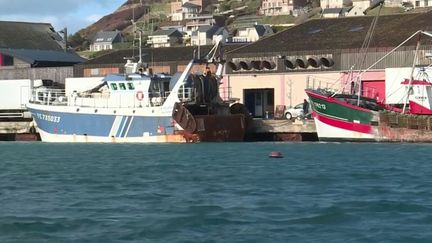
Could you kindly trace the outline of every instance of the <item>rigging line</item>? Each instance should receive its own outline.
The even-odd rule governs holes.
[[[382,4],[380,4],[380,7],[376,16],[373,20],[373,22],[369,30],[370,31],[369,38],[365,39],[365,44],[363,52],[364,52],[363,59],[360,64],[359,68],[362,69],[365,63],[368,51],[374,35],[374,32],[376,28],[380,14],[382,8]]]
[[[421,30],[418,30],[402,42],[397,46],[390,51],[367,68],[359,73],[356,77],[358,77],[362,75],[371,69],[376,65],[382,61],[402,46],[409,41],[418,34],[423,34],[425,33]]]
[[[368,38],[365,39],[365,45],[364,50],[363,59],[360,64],[359,68],[361,68],[358,70],[362,70],[366,60],[368,51],[374,34],[375,29],[377,25],[380,14],[383,4],[381,3],[377,14],[374,18],[369,30],[369,34]],[[358,95],[357,105],[361,104],[360,103],[360,97],[362,92],[361,81],[362,76],[360,75],[359,75],[356,81],[359,86],[358,87],[358,91],[357,97]]]
[[[412,88],[412,82],[414,78],[414,72],[415,66],[418,60],[418,53],[421,43],[421,35],[419,35],[418,38],[413,61],[412,66],[409,83],[408,86],[407,93],[405,94],[406,98],[403,108],[402,113],[404,113],[406,108],[407,103],[408,103],[410,92]]]

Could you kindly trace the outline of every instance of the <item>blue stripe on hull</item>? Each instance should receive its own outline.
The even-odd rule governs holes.
[[[110,132],[113,126],[117,116],[115,115],[92,114],[74,113],[54,112],[31,109],[29,109],[39,129],[40,129],[47,133],[53,134],[76,135],[83,135],[101,137],[110,137]],[[158,133],[158,127],[163,127],[163,134],[174,134],[174,129],[171,123],[171,117],[124,116],[117,131],[114,131],[117,137],[124,137],[128,138],[135,137],[141,137],[145,134],[151,136],[162,135]]]
[[[121,135],[121,137],[126,137],[126,133],[130,124],[132,120],[132,116],[130,116],[126,118],[126,121],[123,129]]]
[[[118,130],[117,129],[116,137],[121,137],[122,130],[124,129],[124,126],[127,119],[128,118],[123,116]]]

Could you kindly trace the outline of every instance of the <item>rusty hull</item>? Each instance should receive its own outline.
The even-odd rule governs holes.
[[[421,116],[406,114],[402,114],[394,112],[380,112],[379,117],[379,125],[375,128],[378,135],[378,141],[385,142],[432,142],[432,116]]]
[[[246,130],[246,126],[244,116],[241,114],[235,114],[231,115],[212,115],[194,116],[197,124],[197,128],[195,132],[199,137],[200,141],[211,142],[239,142],[244,141]]]
[[[174,108],[173,113],[173,119],[178,125],[184,129],[183,131],[179,131],[187,141],[192,142],[204,141],[202,142],[235,142],[244,141],[246,130],[245,116],[242,114],[223,114],[193,115],[186,107],[179,103],[177,103]]]

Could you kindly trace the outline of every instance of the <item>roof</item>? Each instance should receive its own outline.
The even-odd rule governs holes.
[[[93,37],[94,43],[107,42],[113,42],[118,35],[121,35],[121,32],[119,31],[101,31],[97,32],[94,38]]]
[[[273,52],[282,53],[317,50],[353,49],[357,49],[361,47],[373,18],[368,16],[362,16],[358,17],[354,17],[323,19],[314,19],[290,28],[268,37],[230,52],[229,55],[248,53],[258,53]],[[418,30],[432,30],[432,11],[424,13],[380,16],[370,47],[394,47]],[[415,45],[414,40],[405,45]]]
[[[342,12],[343,8],[327,8],[323,10],[322,14],[340,14]]]
[[[83,62],[85,59],[81,58],[81,57],[74,53],[66,52],[62,51],[40,50],[18,49],[10,49],[0,48],[0,53],[15,57],[20,59],[35,66],[44,66],[44,63],[57,63],[74,64]]]
[[[201,8],[201,6],[199,6],[199,5],[188,2],[187,2],[183,4],[182,7],[189,8]]]
[[[341,14],[344,15],[345,15],[349,12],[350,12],[353,7],[343,7],[341,11]]]
[[[191,46],[184,47],[175,47],[153,48],[143,48],[142,52],[143,54],[143,62],[151,63],[152,62],[169,62],[190,61],[193,57],[193,53],[196,51],[197,47]],[[131,57],[135,55],[136,59],[138,54],[138,50],[127,49],[129,50],[121,50],[113,52],[107,54],[94,59],[87,61],[81,65],[106,64],[125,64],[125,57]],[[201,46],[200,48],[201,56],[203,56],[209,52],[212,46]],[[239,43],[235,45],[227,45],[223,48],[228,51],[239,47]]]
[[[30,49],[53,50],[64,50],[61,44],[62,38],[54,29],[51,24],[45,23],[38,23],[16,22],[0,21],[0,48],[21,49]]]
[[[225,28],[217,26],[212,26],[206,25],[204,26],[200,26],[197,30],[196,32],[205,32],[207,36],[207,38],[211,38],[212,36],[221,34]]]
[[[150,36],[163,36],[161,35],[174,36],[181,37],[184,35],[181,33],[176,29],[169,29],[165,30],[161,29],[159,30],[158,30],[149,35]]]
[[[273,34],[273,31],[270,26],[266,25],[254,25],[255,28],[257,32],[258,36],[264,36],[269,33]]]

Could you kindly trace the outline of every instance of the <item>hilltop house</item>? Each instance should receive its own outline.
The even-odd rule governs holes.
[[[217,24],[216,21],[215,17],[212,15],[197,15],[199,16],[192,17],[188,19],[187,20],[184,27],[184,31],[190,35],[192,35],[192,32],[197,30],[199,27],[204,26],[214,25]]]
[[[196,46],[211,45],[216,43],[216,39],[218,38],[222,38],[222,40],[226,40],[228,36],[228,32],[225,27],[211,26],[202,26],[198,28],[198,30],[193,32],[191,38],[191,44],[192,46]]]
[[[172,21],[183,21],[181,20],[192,18],[196,16],[209,6],[210,6],[211,2],[210,0],[195,0],[191,1],[185,0],[180,0],[182,1],[177,1],[171,2],[171,11],[170,16]]]
[[[159,30],[148,36],[148,40],[147,42],[150,46],[154,48],[165,47],[169,47],[176,46],[182,43],[183,34],[176,29],[169,29],[167,30]]]
[[[402,0],[402,3],[411,3],[414,8],[423,7],[432,7],[432,0]],[[387,4],[387,1],[384,3]]]
[[[274,34],[274,32],[270,25],[264,25],[256,24],[255,26],[243,28],[238,30],[238,32],[236,36],[232,37],[232,42],[254,42],[266,36],[268,36]]]
[[[95,51],[108,50],[113,49],[113,45],[117,43],[122,43],[124,40],[123,34],[119,31],[100,31],[96,33],[96,34],[91,45],[90,44],[90,49],[91,51]]]
[[[353,8],[351,7],[346,7],[342,8],[327,8],[322,11],[322,17],[327,18],[335,18],[347,16],[350,11]]]
[[[331,8],[329,9],[334,8],[342,8],[344,5],[344,0],[325,0],[321,1],[321,7],[324,9]]]
[[[260,13],[266,16],[287,15],[291,15],[293,11],[293,0],[263,0],[262,5],[261,3]]]
[[[370,6],[370,1],[368,0],[353,0],[352,3],[353,4],[352,9],[345,15],[348,16],[362,16],[364,15],[364,11]]]

